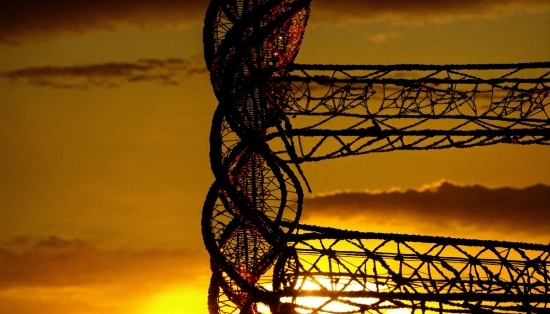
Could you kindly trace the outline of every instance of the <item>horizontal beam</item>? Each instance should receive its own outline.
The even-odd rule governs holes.
[[[545,303],[550,302],[550,295],[542,294],[523,294],[519,295],[509,294],[470,293],[444,293],[440,294],[424,293],[387,292],[363,291],[338,291],[316,290],[282,290],[284,291],[271,292],[279,297],[326,297],[334,299],[341,298],[376,298],[382,300],[399,300],[422,301],[469,301],[474,302],[478,301],[503,302],[540,303]]]
[[[460,79],[423,77],[410,79],[392,78],[349,77],[330,77],[322,75],[306,76],[291,75],[284,77],[271,79],[274,81],[306,82],[310,82],[358,83],[371,84],[388,84],[400,86],[405,86],[420,85],[421,83],[442,84],[454,84],[469,85],[482,84],[495,85],[505,83],[511,83],[515,84],[526,83],[534,84],[550,82],[550,77],[542,78],[492,78],[488,79],[476,78]],[[549,89],[543,89],[541,93],[548,93]]]
[[[486,64],[447,64],[443,65],[427,64],[407,64],[379,65],[348,64],[344,65],[340,64],[292,64],[287,67],[288,71],[305,70],[331,70],[335,71],[342,70],[386,70],[395,71],[402,70],[406,71],[417,70],[504,70],[527,69],[550,68],[550,62],[531,62],[529,63],[500,63]]]
[[[304,224],[299,224],[297,228],[303,233],[291,235],[290,241],[322,240],[323,239],[375,239],[402,242],[413,242],[437,244],[451,245],[491,247],[500,248],[516,248],[530,250],[536,250],[545,251],[550,253],[550,244],[544,244],[490,240],[484,240],[446,237],[408,234],[389,233],[367,232],[340,229],[329,227]],[[281,225],[285,226],[290,224],[282,221]]]
[[[499,136],[511,137],[538,136],[548,137],[550,142],[550,128],[532,129],[513,129],[491,130],[433,130],[428,129],[424,130],[378,130],[374,128],[358,128],[356,129],[344,129],[340,130],[326,129],[291,129],[285,131],[285,135],[289,137],[297,136],[308,137],[341,136],[374,137],[381,138],[391,136],[451,136],[500,137]],[[280,135],[278,132],[270,136]]]

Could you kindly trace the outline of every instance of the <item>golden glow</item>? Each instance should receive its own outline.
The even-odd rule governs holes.
[[[270,308],[266,305],[262,303],[258,303],[260,304],[257,304],[257,309],[260,314],[271,314],[271,312]]]
[[[296,298],[295,304],[298,305],[297,312],[302,314],[317,313],[348,313],[354,311],[358,311],[359,307],[349,303],[354,303],[362,305],[368,305],[377,302],[378,298],[369,298],[365,297],[357,298],[347,298],[343,297],[331,301],[329,297],[310,296]],[[380,291],[388,288],[381,285],[378,286],[373,283],[368,283],[364,286],[355,281],[345,280],[334,281],[326,277],[316,276],[311,279],[300,278],[297,282],[296,287],[303,291],[317,291],[321,290],[336,291]],[[289,303],[293,302],[292,298],[286,297],[280,300],[284,303]],[[395,314],[402,314],[399,312],[387,312]],[[318,309],[322,311],[315,311]]]
[[[58,88],[11,81],[2,73],[33,67],[93,66],[99,64],[135,63],[139,60],[177,58],[192,60],[202,55],[201,25],[181,30],[157,29],[145,25],[138,29],[98,33],[86,33],[56,40],[23,41],[20,45],[0,44],[0,205],[0,313],[21,314],[35,313],[48,314],[167,314],[176,313],[207,314],[208,258],[186,258],[196,254],[154,253],[158,250],[187,248],[205,253],[200,230],[200,217],[205,194],[214,179],[208,160],[208,137],[213,112],[217,103],[207,74],[181,76],[178,85],[161,84],[157,81],[121,82],[119,86],[97,86],[90,84],[89,88]],[[548,11],[536,13],[509,14],[489,19],[472,18],[434,25],[412,26],[388,23],[352,24],[342,20],[340,27],[326,26],[308,27],[297,63],[361,63],[366,64],[421,63],[531,62],[548,60],[549,40]],[[478,183],[488,186],[523,187],[537,183],[550,184],[550,172],[548,148],[503,145],[481,149],[382,154],[301,165],[315,193],[344,189],[359,191],[363,189],[413,188],[444,178],[463,183]],[[313,216],[300,222],[372,231],[426,233],[439,227],[405,218],[353,217],[349,219]],[[70,246],[50,254],[26,249],[5,252],[9,242],[20,243],[26,236],[47,239],[51,234],[66,240],[79,239],[92,246]],[[498,234],[476,229],[465,229],[462,233],[472,237],[508,239],[514,230],[503,230]],[[314,282],[303,282],[302,290],[337,289],[343,286],[318,277]],[[326,298],[307,297],[296,300],[305,307],[321,306]],[[522,241],[549,241],[546,234],[534,237],[527,233]],[[337,301],[324,307],[344,311],[347,305]],[[122,252],[105,253],[101,245],[117,248]],[[142,254],[124,253],[126,247],[146,252]],[[406,310],[392,309],[387,314],[405,314]],[[367,305],[375,299],[353,299]],[[266,314],[270,311],[264,304],[257,308]],[[71,258],[65,258],[69,249],[75,251]],[[312,8],[313,23],[319,11]],[[346,289],[364,289],[352,284]],[[200,13],[207,8],[201,3]]]
[[[386,314],[407,314],[411,313],[411,310],[405,309],[391,309],[387,311]]]
[[[206,303],[206,299],[204,291],[187,287],[173,287],[155,295],[146,301],[145,301],[142,308],[144,310],[137,310],[137,313],[142,314],[165,314],[198,313],[207,313]],[[198,300],[202,300],[204,302],[198,302]]]

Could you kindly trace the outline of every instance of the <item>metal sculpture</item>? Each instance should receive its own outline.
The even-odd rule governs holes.
[[[212,275],[208,303],[210,313],[389,313],[403,308],[409,312],[458,313],[532,313],[550,311],[550,245],[393,234],[367,233],[299,224],[304,194],[301,182],[310,188],[300,167],[300,163],[374,152],[458,148],[504,143],[525,144],[550,144],[549,99],[550,63],[467,65],[405,65],[383,66],[359,65],[306,65],[294,64],[308,19],[310,0],[212,0],[206,15],[204,31],[205,58],[219,105],[214,114],[210,138],[210,163],[216,180],[209,191],[203,208],[202,229],[204,241],[211,258]]]

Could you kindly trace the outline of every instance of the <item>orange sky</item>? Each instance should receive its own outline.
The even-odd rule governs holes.
[[[216,103],[202,59],[201,25],[208,1],[139,0],[123,1],[40,1],[26,0],[3,4],[0,13],[0,261],[0,312],[17,314],[44,313],[105,313],[109,314],[206,313],[206,292],[209,274],[207,257],[200,235],[200,210],[213,176],[208,165],[208,131]],[[356,229],[530,241],[548,241],[550,227],[550,151],[548,147],[503,145],[473,149],[421,152],[394,152],[309,164],[303,167],[314,192],[305,203],[304,222],[338,225]],[[546,1],[429,1],[313,0],[309,26],[297,61],[301,63],[504,63],[550,61],[550,4]],[[442,212],[436,209],[449,206],[448,199],[458,207]],[[518,224],[517,210],[529,211]],[[346,206],[327,205],[331,199]],[[513,196],[512,201],[503,201],[502,195]],[[494,199],[496,208],[484,203]],[[391,211],[391,219],[379,214]],[[477,195],[471,200],[460,195]]]

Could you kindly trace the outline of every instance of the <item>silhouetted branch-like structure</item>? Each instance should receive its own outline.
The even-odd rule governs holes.
[[[211,259],[212,275],[208,304],[210,313],[389,313],[397,310],[440,313],[535,313],[550,311],[550,245],[461,239],[395,234],[366,233],[299,224],[304,194],[301,182],[306,182],[300,163],[377,152],[471,147],[501,143],[526,144],[550,144],[549,92],[550,63],[463,65],[302,65],[293,63],[303,36],[309,13],[309,0],[212,0],[206,15],[204,32],[205,58],[219,105],[214,114],[210,138],[210,162],[216,180],[209,191],[203,208],[202,225],[203,238]]]

